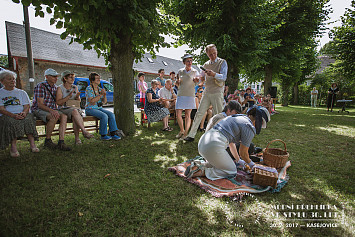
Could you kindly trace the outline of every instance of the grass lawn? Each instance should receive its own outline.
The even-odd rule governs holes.
[[[292,106],[277,109],[281,114],[273,115],[267,129],[253,139],[256,146],[265,147],[269,141],[278,138],[286,142],[292,164],[288,171],[290,180],[280,193],[265,193],[245,197],[240,203],[227,198],[218,199],[169,172],[167,168],[197,155],[197,144],[200,132],[193,143],[184,143],[175,139],[179,127],[175,126],[172,133],[161,132],[162,123],[154,123],[151,128],[138,127],[136,135],[120,141],[101,142],[97,139],[85,140],[82,146],[73,147],[73,152],[50,151],[43,148],[43,138],[38,143],[41,152],[37,154],[30,153],[27,142],[19,141],[20,158],[14,159],[9,157],[9,151],[0,151],[0,236],[354,236],[354,193],[355,121],[355,109],[351,109],[350,115],[326,112],[324,108],[313,109],[308,107]],[[306,219],[313,215],[321,215],[325,212],[332,212],[338,215],[334,220],[324,222],[335,224],[339,227],[307,227],[306,224],[314,221],[292,221],[290,217],[285,216],[285,212],[295,212],[307,215]],[[276,210],[275,205],[308,205],[308,210],[290,210],[286,207]],[[330,209],[318,210],[310,205],[330,205]],[[66,144],[74,144],[74,136],[67,136]]]

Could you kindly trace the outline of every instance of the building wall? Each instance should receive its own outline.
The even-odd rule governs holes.
[[[244,89],[247,89],[249,87],[258,94],[262,93],[262,82],[254,82],[252,83],[243,83],[244,85]]]
[[[55,70],[59,73],[61,73],[66,70],[73,71],[76,77],[88,77],[91,72],[95,72],[101,75],[101,78],[108,81],[112,76],[110,72],[108,72],[106,68],[102,68],[85,66],[72,65],[68,64],[51,62],[34,60],[35,79],[34,86],[41,82],[45,80],[44,73],[46,69],[51,68]],[[30,88],[27,58],[17,58],[17,62],[19,74],[19,78],[21,79],[21,85],[23,90],[29,92]],[[63,82],[61,80],[59,76],[57,83],[58,86]]]

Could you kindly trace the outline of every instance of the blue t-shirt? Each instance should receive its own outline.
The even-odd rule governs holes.
[[[197,92],[199,87],[200,89],[200,86],[198,85],[196,85],[195,88],[195,95]],[[202,88],[205,89],[204,85]]]
[[[245,115],[238,114],[238,115],[229,116],[225,118],[218,123],[212,128],[216,129],[227,138],[229,144],[230,143],[240,143],[247,147],[249,147],[256,133],[256,130],[252,123],[250,119]]]
[[[101,102],[102,104],[102,98],[101,96],[100,100],[95,103],[95,105],[90,104],[89,100],[88,99],[88,98],[92,98],[97,96],[94,91],[92,87],[93,86],[89,86],[86,88],[85,95],[87,99],[86,98],[86,103],[85,108],[88,109],[98,109],[103,107],[101,105],[99,108],[98,103]],[[102,89],[98,86],[99,93],[100,93]]]
[[[162,79],[159,77],[158,77],[155,79],[161,83],[161,87],[162,85],[164,88],[165,84],[165,79],[164,78]]]
[[[244,96],[245,99],[248,95],[249,96],[253,99],[254,99],[254,94],[252,93],[245,93]]]

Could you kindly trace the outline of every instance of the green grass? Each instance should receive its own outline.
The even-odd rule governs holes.
[[[85,140],[82,146],[73,147],[73,152],[50,151],[43,148],[43,138],[38,143],[41,152],[37,154],[30,153],[27,142],[19,141],[20,159],[9,158],[8,151],[0,151],[0,185],[1,189],[0,210],[0,236],[282,236],[350,236],[354,234],[354,190],[355,122],[354,108],[350,114],[327,113],[323,108],[312,109],[307,106],[278,107],[280,114],[273,116],[267,128],[254,138],[256,146],[265,147],[269,141],[278,138],[286,142],[292,164],[288,171],[290,180],[280,193],[266,193],[245,197],[242,202],[234,202],[227,198],[218,199],[169,172],[167,168],[197,155],[197,143],[200,132],[193,143],[184,143],[175,139],[178,129],[176,125],[171,133],[161,132],[162,123],[154,123],[150,129],[138,127],[136,135],[120,141],[102,142],[98,140]],[[344,210],[344,223],[338,218],[339,227],[329,228],[286,227],[287,217],[272,218],[273,205],[313,205],[328,204],[337,206],[340,212]],[[67,136],[66,144],[74,144],[74,136]],[[273,147],[279,146],[275,142]]]

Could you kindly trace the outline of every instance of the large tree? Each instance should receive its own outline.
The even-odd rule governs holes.
[[[278,28],[269,35],[269,40],[274,41],[279,40],[280,44],[276,47],[270,49],[266,55],[265,60],[267,62],[264,66],[263,70],[265,71],[264,90],[265,94],[269,93],[269,89],[275,76],[284,75],[300,75],[299,73],[295,73],[296,68],[290,69],[290,67],[293,67],[298,64],[297,61],[302,59],[303,55],[302,51],[309,47],[314,47],[314,38],[321,33],[329,10],[326,5],[329,0],[310,0],[306,1],[302,0],[284,0],[283,8],[281,10],[276,19],[275,24],[282,24]],[[284,88],[291,83],[293,79],[288,76],[281,76],[286,81],[282,83]]]
[[[198,0],[192,1],[166,0],[165,9],[169,14],[177,16],[177,24],[174,32],[178,37],[179,43],[186,43],[192,48],[191,52],[202,50],[202,52],[198,62],[203,63],[207,58],[204,53],[204,49],[206,45],[213,43],[217,46],[219,56],[227,60],[228,66],[228,76],[227,83],[232,90],[236,89],[239,81],[239,75],[243,69],[246,70],[259,66],[263,63],[262,56],[268,50],[279,42],[273,41],[265,40],[266,36],[273,31],[276,26],[271,24],[274,19],[278,5],[274,3],[280,1],[256,0]]]
[[[113,76],[114,92],[114,112],[116,116],[118,127],[128,134],[133,134],[135,130],[133,98],[133,65],[134,59],[140,59],[145,51],[155,52],[153,51],[161,46],[167,46],[164,42],[164,37],[160,34],[167,34],[169,26],[164,20],[164,18],[158,11],[159,0],[142,0],[138,1],[130,0],[91,0],[87,1],[71,0],[22,0],[22,3],[27,6],[31,4],[36,7],[36,15],[44,17],[44,9],[49,13],[54,13],[50,24],[56,24],[57,28],[65,27],[65,32],[61,35],[62,39],[72,35],[72,40],[83,44],[84,48],[89,49],[93,48],[100,54],[104,55],[108,63]],[[19,3],[19,0],[13,0],[14,2]]]
[[[345,14],[341,18],[342,22],[342,26],[336,27],[332,30],[330,35],[332,39],[328,48],[327,52],[331,54],[336,58],[337,62],[337,66],[344,76],[350,80],[354,80],[355,76],[355,15],[355,0],[352,0],[351,6],[352,8],[346,10]]]
[[[301,54],[298,59],[300,63],[299,68],[300,72],[301,72],[299,77],[298,78],[294,78],[293,83],[293,104],[299,104],[299,86],[307,80],[312,76],[320,64],[320,63],[317,57],[318,54],[316,50],[317,45],[315,41],[311,38],[309,44],[304,48],[301,50]]]

